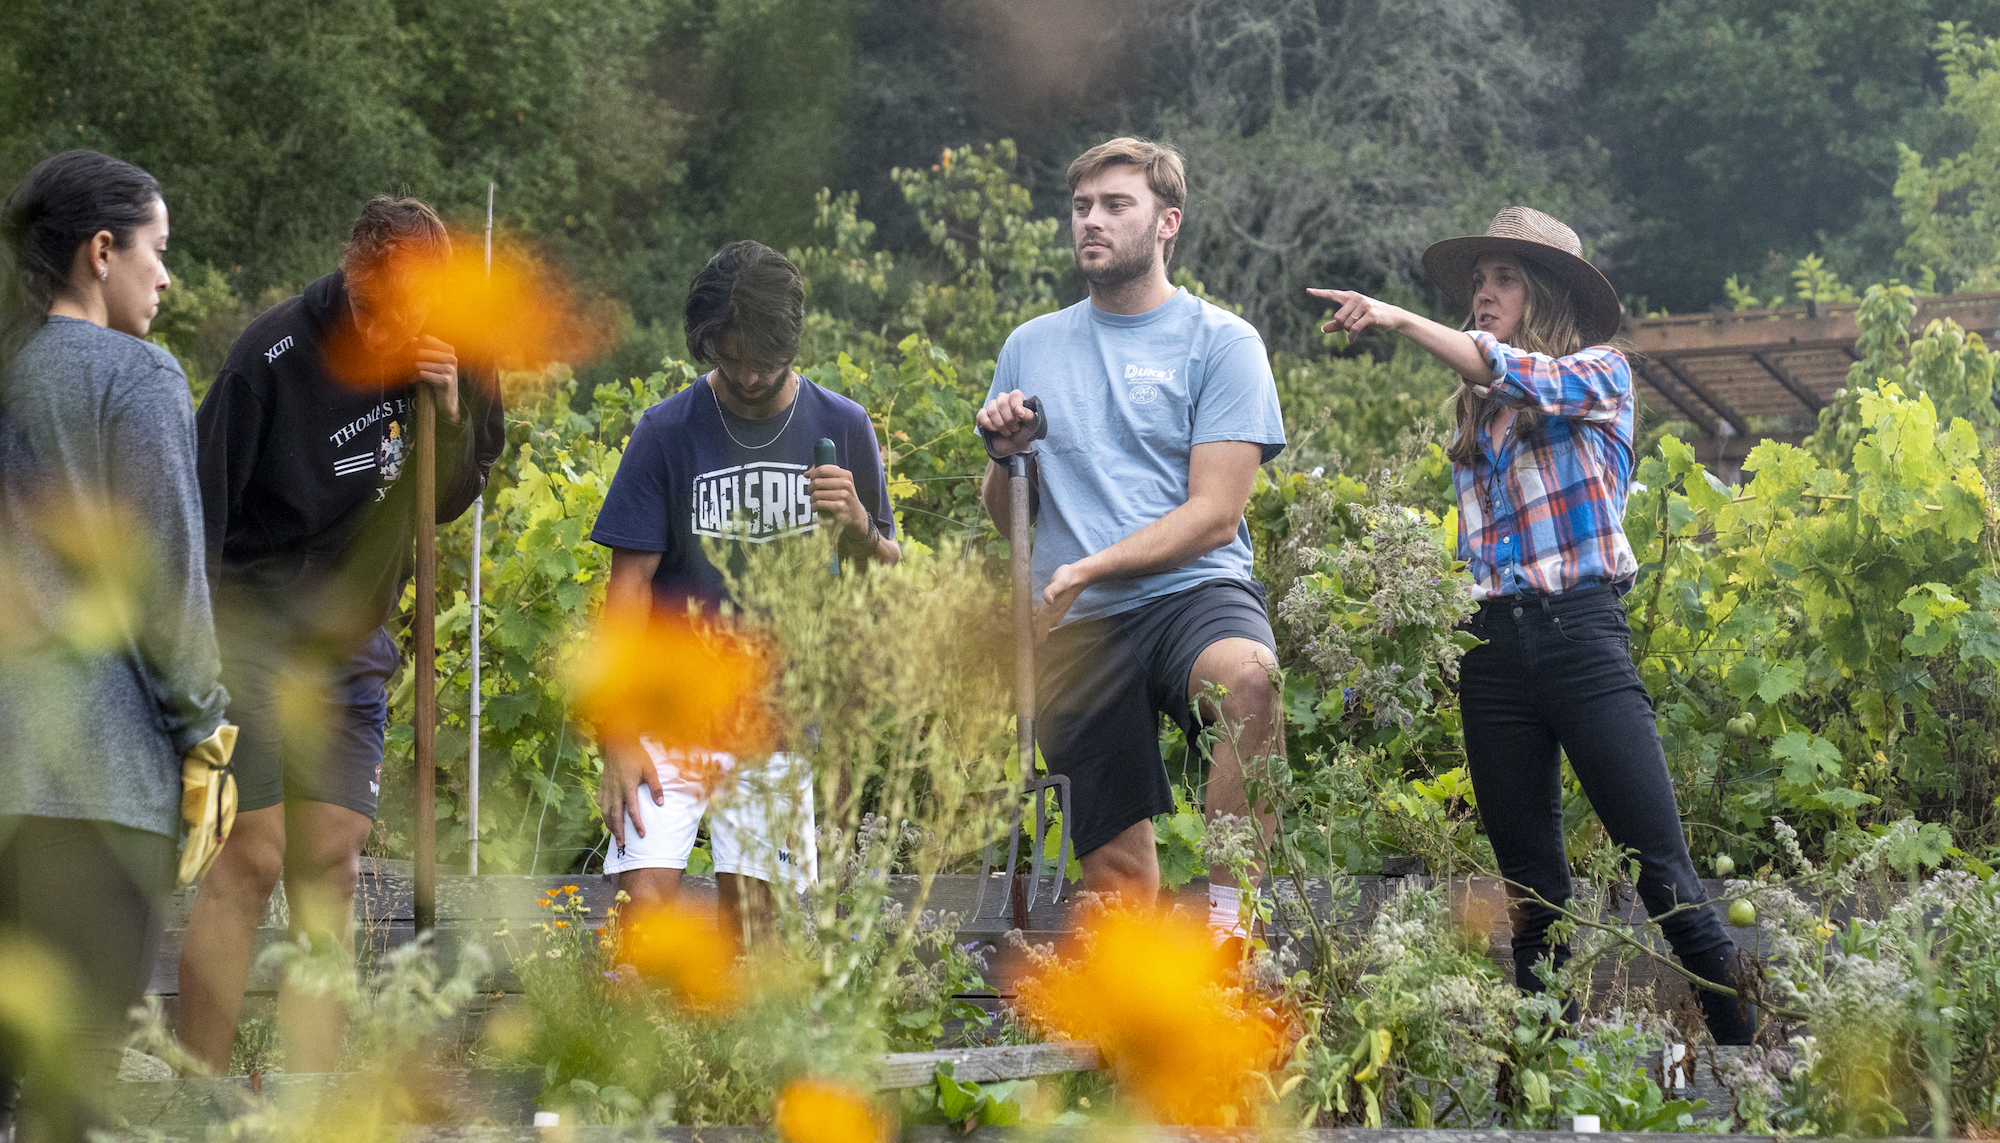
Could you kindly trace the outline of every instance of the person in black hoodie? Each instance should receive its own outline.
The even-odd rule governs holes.
[[[351,913],[360,853],[376,814],[387,719],[386,684],[399,662],[395,644],[385,628],[411,572],[416,504],[413,474],[416,385],[431,384],[436,397],[437,515],[440,523],[456,518],[478,499],[505,434],[498,398],[463,383],[453,347],[423,333],[428,307],[414,281],[449,257],[449,237],[437,215],[420,201],[377,196],[363,208],[337,270],[256,319],[239,339],[197,413],[200,484],[231,720],[241,727],[235,759],[241,801],[234,832],[200,888],[180,961],[180,1039],[218,1071],[227,1067],[260,917],[282,876],[293,930],[351,948]],[[330,1000],[280,992],[279,1025],[290,1071],[332,1070],[341,1044],[341,1013]]]

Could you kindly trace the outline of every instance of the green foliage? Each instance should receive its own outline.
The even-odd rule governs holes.
[[[1172,813],[1157,816],[1153,819],[1162,888],[1177,890],[1195,878],[1208,876],[1209,866],[1205,851],[1206,823],[1202,811],[1191,790],[1180,784],[1173,789],[1175,808]]]
[[[1707,1106],[1706,1102],[1667,1098],[1648,1071],[1649,1057],[1657,1059],[1664,1039],[1640,1023],[1635,1035],[1621,1035],[1626,1029],[1613,1024],[1587,1042],[1563,1037],[1555,1043],[1569,1059],[1570,1073],[1563,1077],[1555,1102],[1557,1124],[1581,1114],[1598,1115],[1602,1130],[1633,1132],[1684,1132],[1692,1129],[1694,1113]]]
[[[1859,301],[1858,297],[1851,288],[1841,282],[1839,276],[1825,265],[1824,260],[1817,254],[1807,254],[1798,263],[1791,273],[1796,300],[1812,303],[1838,303]]]
[[[1968,23],[1941,23],[1934,45],[1947,84],[1942,110],[1961,121],[1972,133],[1972,148],[1954,157],[1942,156],[1927,167],[1922,152],[1899,143],[1900,162],[1894,190],[1908,235],[1896,258],[1920,278],[1925,293],[2000,289],[2000,169],[2000,40],[1974,35]]]
[[[2000,31],[2000,7],[1987,0],[1912,0],[1892,5],[1859,0],[1667,0],[1627,19],[1607,6],[1594,44],[1596,93],[1576,129],[1608,142],[1614,170],[1637,223],[1617,245],[1617,285],[1685,312],[1715,302],[1714,284],[1747,266],[1757,271],[1756,291],[1765,298],[1784,290],[1785,266],[1814,251],[1850,280],[1873,280],[1892,272],[1905,236],[1894,184],[1902,143],[1919,152],[1956,153],[1962,131],[1934,64],[1933,40],[1940,20],[1964,20],[1987,32]]]
[[[1564,1129],[1575,1114],[1598,1114],[1606,1131],[1685,1131],[1704,1104],[1665,1098],[1649,1067],[1673,1029],[1650,1015],[1617,1011],[1564,1028],[1561,995],[1524,995],[1502,980],[1485,949],[1486,936],[1440,888],[1400,892],[1385,901],[1356,940],[1339,935],[1329,923],[1320,926],[1339,946],[1310,973],[1298,973],[1287,984],[1306,995],[1314,1031],[1306,1046],[1298,1097],[1307,1123],[1374,1127]],[[1355,904],[1335,898],[1333,913],[1340,914]]]
[[[1745,466],[1755,477],[1740,490],[1723,487],[1672,437],[1640,466],[1627,527],[1644,568],[1629,600],[1640,672],[1659,705],[1661,728],[1687,813],[1717,829],[1695,837],[1696,846],[1753,851],[1775,812],[1816,831],[1853,821],[1889,820],[1913,811],[1973,831],[1989,824],[1995,653],[1991,607],[2000,601],[2000,583],[1987,542],[1992,501],[1980,470],[1980,437],[1963,418],[1942,425],[1933,400],[1888,381],[1852,396],[1852,468],[1829,467],[1810,452],[1775,441],[1761,442]],[[1909,379],[1955,372],[1967,353],[1986,351],[1954,329],[1934,327],[1915,345]],[[1723,723],[1740,712],[1755,722],[1745,738],[1726,736]],[[1866,304],[1880,311],[1891,294],[1877,287]]]
[[[1024,321],[1059,308],[1053,284],[1074,259],[1060,218],[1031,219],[1033,204],[1028,191],[1013,180],[1018,160],[1013,143],[1005,139],[998,145],[945,151],[929,176],[919,170],[895,170],[890,174],[916,212],[936,256],[941,256],[951,276],[941,284],[914,283],[904,311],[905,322],[926,327],[955,355],[982,362],[996,358],[1007,336]]]
[[[1273,348],[1303,354],[1318,346],[1319,303],[1303,293],[1309,285],[1409,291],[1421,284],[1420,254],[1429,241],[1451,234],[1479,233],[1502,204],[1526,201],[1565,218],[1590,240],[1609,231],[1613,217],[1604,152],[1579,134],[1555,144],[1536,126],[1559,117],[1582,77],[1559,32],[1535,36],[1515,5],[1430,0],[1416,7],[1304,4],[1278,0],[1169,0],[1143,18],[1152,57],[1171,60],[1154,120],[1137,127],[1179,145],[1188,155],[1192,196],[1176,252],[1176,259],[1221,295],[1237,302]]]
[[[766,698],[782,735],[793,740],[816,728],[813,768],[821,877],[798,897],[774,893],[775,934],[751,967],[740,1009],[698,1012],[616,964],[616,944],[597,941],[573,897],[516,959],[536,1024],[524,1056],[544,1069],[546,1098],[575,1105],[584,1115],[622,1121],[639,1116],[696,1123],[764,1121],[780,1084],[802,1073],[867,1082],[874,1055],[887,1051],[931,1048],[950,1019],[984,1020],[977,1007],[957,997],[980,988],[983,965],[955,942],[957,918],[923,910],[931,876],[971,859],[999,827],[1007,739],[997,589],[980,564],[947,543],[933,553],[913,553],[895,567],[827,575],[827,546],[801,542],[755,549],[729,581],[730,596],[770,641],[776,677]],[[907,906],[892,896],[891,870],[917,873],[916,900]]]
[[[1778,853],[1771,877],[1729,882],[1730,893],[1755,903],[1770,959],[1761,988],[1767,1008],[1806,1025],[1785,1050],[1748,1060],[1731,1084],[1739,1093],[1739,1123],[1747,1130],[1819,1135],[1978,1134],[2000,1121],[2000,1064],[1992,1034],[2000,1000],[1993,990],[1996,938],[2000,938],[2000,881],[1951,848],[1937,825],[1906,818],[1864,831],[1848,829],[1827,840],[1823,861],[1808,860],[1789,824],[1775,824]],[[1839,924],[1829,902],[1858,901],[1857,915]],[[1955,856],[1965,870],[1937,869]]]
[[[188,263],[185,273],[174,275],[173,285],[160,296],[160,304],[147,338],[174,353],[189,381],[194,402],[199,403],[225,359],[231,343],[249,319],[242,302],[231,287],[226,276],[205,262]]]
[[[574,411],[575,382],[559,370],[548,379],[510,374],[515,410],[508,417],[508,447],[494,472],[484,505],[488,546],[483,554],[481,871],[564,871],[576,867],[604,838],[593,795],[602,760],[593,741],[569,723],[561,667],[582,643],[584,619],[601,599],[610,553],[587,539],[632,427],[644,410],[693,379],[691,367],[676,362],[648,378],[599,388],[583,412]],[[470,518],[460,520],[442,534],[437,621],[439,722],[437,748],[440,860],[455,861],[463,854],[470,709],[470,604],[463,589],[470,555]],[[412,688],[405,670],[391,694],[392,716],[384,789],[384,845],[397,852],[406,847],[413,790],[408,766],[398,762],[410,750]]]
[[[1281,352],[1273,355],[1272,368],[1289,436],[1285,465],[1294,471],[1322,467],[1371,481],[1411,449],[1411,444],[1448,439],[1451,428],[1448,405],[1460,386],[1458,377],[1408,340],[1395,338],[1382,359],[1370,353],[1348,353],[1345,334],[1327,338],[1335,352],[1305,359]],[[1433,479],[1423,492],[1448,498],[1449,468],[1426,471]]]
[[[1775,309],[1783,305],[1787,299],[1782,295],[1771,298],[1767,303],[1755,294],[1752,288],[1740,282],[1737,275],[1733,274],[1724,281],[1724,291],[1729,300],[1734,311],[1739,312],[1769,308]]]
[[[1032,219],[1033,201],[1013,179],[1017,156],[1010,140],[992,147],[948,149],[932,169],[891,172],[906,201],[915,207],[931,247],[928,260],[898,259],[871,247],[874,225],[856,218],[856,195],[819,195],[815,245],[792,251],[808,281],[809,309],[801,357],[807,376],[861,403],[875,421],[903,533],[927,544],[997,537],[979,505],[977,479],[986,469],[985,450],[972,425],[1006,336],[1020,323],[1057,308],[1053,283],[1072,258],[1053,218]]]
[[[1473,610],[1458,562],[1447,555],[1442,534],[1449,524],[1404,506],[1343,504],[1337,488],[1332,495],[1295,506],[1293,540],[1302,573],[1275,609],[1301,644],[1304,660],[1318,673],[1324,698],[1313,713],[1321,719],[1338,721],[1350,706],[1379,727],[1408,726],[1434,706],[1434,695],[1455,681],[1457,658],[1478,641],[1455,629]],[[1362,533],[1350,542],[1343,523]]]
[[[996,535],[979,502],[979,478],[987,459],[973,422],[985,391],[963,383],[955,360],[940,347],[913,332],[896,347],[896,359],[857,360],[844,352],[833,362],[804,370],[813,380],[860,403],[868,412],[883,443],[884,471],[897,512],[898,536],[931,547],[948,539],[962,543]]]
[[[686,281],[721,240],[752,233],[783,246],[809,226],[812,195],[837,169],[851,0],[729,0],[714,4],[677,0],[366,1],[330,8],[297,0],[255,4],[244,0],[27,0],[0,8],[0,184],[10,183],[40,157],[71,146],[93,146],[142,165],[163,181],[177,247],[223,271],[243,298],[326,274],[362,200],[376,192],[418,194],[461,225],[482,220],[488,181],[496,181],[499,224],[524,230],[646,322],[677,316]]]
[[[939,1062],[932,1083],[922,1088],[905,1090],[903,1101],[903,1118],[906,1123],[951,1125],[966,1133],[980,1126],[1021,1126],[1026,1123],[1041,1094],[1038,1080],[1015,1080],[983,1084],[955,1079],[952,1061]],[[1054,1119],[1056,1125],[1069,1125],[1086,1121],[1074,1112]]]
[[[1739,281],[1738,275],[1732,274],[1723,283],[1724,292],[1736,312],[1759,309],[1775,309],[1787,304],[1788,300],[1804,302],[1809,304],[1854,302],[1860,299],[1817,254],[1807,254],[1796,263],[1790,273],[1794,295],[1790,300],[1781,294],[1764,301],[1758,297],[1753,286]]]
[[[1438,868],[1486,868],[1462,766],[1455,687],[1457,661],[1470,643],[1456,628],[1471,609],[1461,568],[1455,558],[1455,508],[1440,516],[1411,505],[1448,503],[1449,468],[1439,448],[1406,431],[1399,454],[1386,465],[1373,488],[1347,475],[1261,474],[1247,512],[1260,576],[1271,598],[1284,684],[1289,772],[1267,776],[1274,803],[1286,807],[1282,869],[1378,872],[1383,855],[1421,854]]]

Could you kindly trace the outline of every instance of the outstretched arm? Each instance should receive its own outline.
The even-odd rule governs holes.
[[[1489,387],[1495,380],[1493,368],[1470,333],[1452,329],[1426,317],[1357,292],[1312,288],[1308,293],[1337,306],[1336,314],[1320,328],[1327,333],[1344,331],[1353,336],[1377,326],[1406,336],[1473,385]]]
[[[1082,590],[1098,582],[1141,577],[1180,567],[1231,542],[1238,533],[1262,457],[1263,445],[1245,441],[1217,441],[1193,445],[1190,458],[1188,501],[1116,543],[1075,562],[1058,567],[1045,591],[1038,631],[1042,634],[1059,623]]]

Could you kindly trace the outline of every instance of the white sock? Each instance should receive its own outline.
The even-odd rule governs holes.
[[[1212,937],[1218,942],[1233,937],[1248,938],[1249,934],[1240,914],[1241,894],[1238,887],[1211,885],[1209,889],[1209,910],[1208,925]]]

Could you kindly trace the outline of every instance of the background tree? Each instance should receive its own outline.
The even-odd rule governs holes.
[[[1645,20],[1631,19],[1636,5],[1599,4],[1600,23],[1591,36],[1591,85],[1583,116],[1612,152],[1619,188],[1636,216],[1629,240],[1615,245],[1621,289],[1679,311],[1720,302],[1719,284],[1730,274],[1755,275],[1763,293],[1781,293],[1792,262],[1816,250],[1847,280],[1869,280],[1890,274],[1903,231],[1893,193],[1900,141],[1923,151],[1957,147],[1962,133],[1941,107],[1945,80],[1931,47],[1938,20],[1970,20],[1977,30],[2000,31],[2000,5],[1987,0],[1666,0]]]

